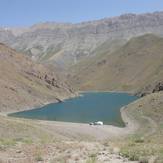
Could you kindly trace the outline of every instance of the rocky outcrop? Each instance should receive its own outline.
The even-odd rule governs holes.
[[[159,82],[158,85],[157,83],[155,87],[152,91],[152,93],[159,92],[159,91],[163,91],[163,82]]]
[[[136,94],[137,96],[142,97],[143,97],[149,94],[158,92],[163,91],[163,82],[155,82],[153,83],[152,83],[148,85],[143,88],[138,92]]]

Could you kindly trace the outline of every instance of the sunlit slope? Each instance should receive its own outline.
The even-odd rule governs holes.
[[[80,88],[80,90],[109,90],[132,91],[136,91],[149,85],[162,80],[163,70],[163,38],[156,36],[152,34],[148,34],[141,36],[130,39],[126,44],[118,48],[113,53],[106,52],[105,54],[93,57],[84,61],[78,64],[74,70],[73,75],[70,77],[73,84]],[[87,66],[80,66],[86,63]]]
[[[47,68],[41,65],[31,61],[30,59],[3,44],[0,44],[0,92],[1,96],[0,101],[0,111],[12,111],[26,109],[30,109],[30,107],[36,106],[52,101],[59,101],[67,97],[71,97],[73,94],[71,88],[64,83],[64,81],[61,81],[57,75],[53,72]]]

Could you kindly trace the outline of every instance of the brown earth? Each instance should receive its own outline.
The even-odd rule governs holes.
[[[163,71],[162,67],[163,63],[163,38],[156,36],[152,34],[147,34],[142,36],[141,36],[130,39],[125,45],[122,44],[116,47],[113,52],[102,50],[105,51],[102,55],[97,48],[99,55],[100,56],[96,55],[93,57],[88,58],[71,67],[70,72],[69,78],[70,78],[72,84],[81,90],[85,90],[90,91],[88,90],[111,91],[117,91],[138,92],[136,93],[146,92],[151,93],[152,91],[159,82],[162,82]]]
[[[0,111],[3,112],[22,110],[26,109],[30,109],[36,106],[45,104],[45,103],[62,101],[63,99],[68,98],[75,96],[74,92],[71,87],[65,84],[65,80],[60,80],[56,73],[51,71],[43,65],[35,63],[28,58],[3,44],[0,44],[0,92],[1,96],[0,101]]]

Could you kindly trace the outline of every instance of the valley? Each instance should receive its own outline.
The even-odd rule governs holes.
[[[48,22],[36,24],[30,27],[21,28],[0,28],[0,117],[0,162],[5,163],[33,163],[37,162],[54,163],[113,163],[161,163],[163,160],[163,143],[162,139],[163,135],[163,81],[162,77],[163,73],[163,12],[153,12],[155,13],[137,14],[126,14],[115,17],[92,21],[73,24],[71,23],[62,23]],[[120,109],[121,115],[125,125],[123,128],[105,124],[102,126],[91,126],[83,123],[51,121],[34,119],[26,119],[6,116],[9,113],[31,110],[33,108],[39,108],[51,103],[62,104],[68,99],[79,96],[81,92],[92,92],[99,94],[110,92],[121,92],[142,97],[128,104]],[[94,100],[95,105],[99,100]]]
[[[54,102],[58,102],[70,97],[74,97],[76,96],[71,87],[65,83],[61,81],[57,75],[49,69],[42,65],[31,61],[31,59],[16,51],[3,44],[0,44],[0,86],[1,97],[0,100],[0,111],[3,112],[19,111],[31,108],[35,106],[43,105],[46,103]]]

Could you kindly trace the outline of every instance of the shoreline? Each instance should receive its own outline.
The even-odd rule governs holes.
[[[16,113],[19,112],[28,111],[40,108],[47,105],[55,103],[61,103],[65,101],[66,100],[72,99],[78,97],[83,96],[78,92],[76,92],[75,95],[68,98],[64,98],[60,101],[54,101],[57,99],[51,100],[50,100],[47,102],[42,103],[37,105],[35,105],[32,107],[24,107],[24,108],[20,110],[16,109],[12,111],[2,112],[0,112],[0,115],[7,116],[8,116],[8,114]]]
[[[36,105],[33,107],[28,108],[28,107],[25,108],[20,110],[16,110],[5,112],[0,112],[0,115],[8,116],[6,115],[10,114],[19,112],[28,111],[40,108],[47,105],[55,103],[61,103],[67,100],[74,99],[72,98],[82,97],[83,95],[83,93],[103,93],[101,92],[108,93],[124,93],[128,94],[132,96],[135,96],[134,93],[129,92],[117,91],[100,91],[96,90],[94,91],[78,91],[76,96],[75,96],[68,98],[62,99],[62,100],[61,102],[57,101],[52,101],[54,100],[47,102],[46,102],[42,104]]]
[[[9,120],[24,122],[29,122],[33,124],[34,125],[41,126],[41,128],[46,129],[48,133],[49,132],[53,132],[52,131],[59,135],[63,137],[63,136],[70,139],[72,138],[76,138],[78,141],[81,137],[86,138],[91,138],[91,140],[97,140],[101,141],[110,139],[126,137],[127,136],[130,134],[134,134],[137,130],[139,126],[138,123],[129,116],[125,109],[125,107],[122,107],[121,110],[121,115],[123,120],[125,124],[127,123],[127,125],[124,126],[126,127],[118,127],[113,125],[93,126],[88,125],[90,124],[82,123],[63,122],[59,121],[49,121],[45,120],[29,119],[23,118],[11,117],[7,115],[5,117],[11,119]]]
[[[79,89],[78,93],[80,94],[81,93],[103,93],[101,92],[108,93],[122,93],[133,94],[134,96],[134,92],[130,91],[106,91],[100,90],[102,91],[98,90],[94,90],[80,91]]]
[[[90,126],[89,124],[85,123],[75,123],[71,122],[51,121],[45,120],[31,119],[21,118],[8,116],[8,114],[19,112],[20,111],[4,112],[0,113],[1,116],[4,116],[13,120],[16,120],[32,122],[32,123],[41,125],[46,128],[46,127],[51,129],[61,134],[62,135],[76,135],[77,138],[80,135],[91,137],[93,137],[97,140],[102,140],[106,139],[119,138],[131,134],[135,133],[139,126],[137,122],[129,116],[125,109],[126,107],[127,106],[123,106],[120,110],[120,113],[123,121],[125,125],[125,127],[120,127],[112,125],[105,125],[105,124],[102,126]],[[47,105],[54,102],[50,101],[43,104],[42,105],[42,106]],[[29,109],[31,110],[36,109],[36,107],[32,108],[34,109]],[[80,97],[80,93],[82,92],[78,92]],[[24,111],[26,110],[28,109],[24,109]],[[38,106],[41,107],[41,105]]]
[[[95,90],[91,90],[89,91],[78,91],[79,95],[81,92],[81,94],[86,93],[103,93],[101,92],[108,93],[123,93],[121,94],[125,93],[129,95],[134,96],[141,97],[139,96],[133,91],[105,91]]]

